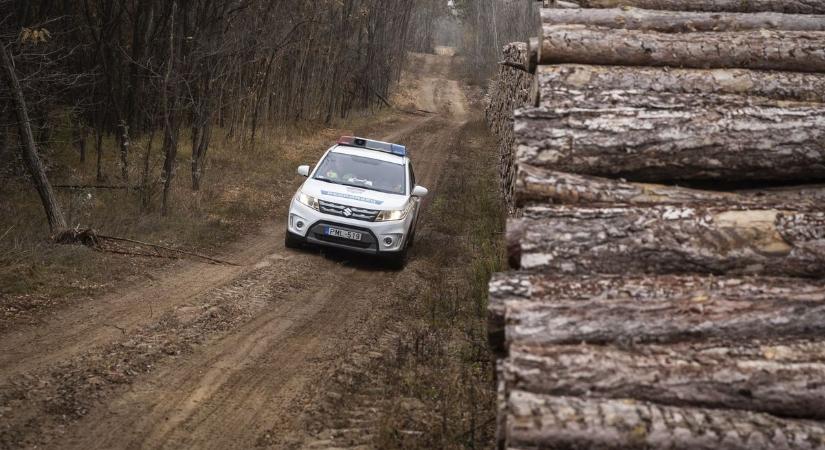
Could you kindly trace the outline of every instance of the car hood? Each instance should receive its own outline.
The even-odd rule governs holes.
[[[303,193],[325,201],[331,202],[343,205],[376,210],[396,210],[403,209],[406,205],[407,201],[407,197],[403,195],[385,193],[371,190],[348,186],[334,184],[313,179],[308,179],[303,185],[301,189]]]

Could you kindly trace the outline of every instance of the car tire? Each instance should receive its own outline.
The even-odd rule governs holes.
[[[411,248],[414,246],[416,231],[414,227],[411,233],[408,237],[406,245],[407,248]]]
[[[291,249],[297,249],[302,247],[303,243],[303,239],[299,236],[287,231],[285,235],[285,247]]]
[[[401,270],[405,267],[407,260],[407,247],[400,251],[384,257],[388,267],[394,270]]]

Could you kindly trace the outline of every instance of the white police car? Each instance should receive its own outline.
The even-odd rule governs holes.
[[[408,249],[413,243],[420,205],[420,199],[428,194],[428,190],[416,184],[414,172],[405,147],[396,144],[348,136],[344,136],[327,151],[313,170],[308,165],[298,166],[298,174],[309,178],[301,186],[291,202],[285,239],[286,248],[294,248],[306,243],[340,248],[386,257],[395,267],[403,267]]]

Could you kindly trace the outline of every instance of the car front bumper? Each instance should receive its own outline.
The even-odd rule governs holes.
[[[340,248],[363,253],[380,254],[399,252],[404,248],[413,219],[412,215],[408,215],[405,219],[397,221],[377,222],[369,222],[321,213],[293,199],[289,212],[287,228],[291,234],[302,239],[309,244]],[[362,241],[355,241],[325,235],[325,229],[329,227],[362,233]]]

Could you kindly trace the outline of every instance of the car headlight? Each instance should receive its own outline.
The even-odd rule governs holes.
[[[300,192],[297,197],[298,202],[307,206],[317,211],[319,210],[319,204],[318,200],[314,197],[308,195]]]
[[[403,210],[389,210],[381,211],[377,216],[375,220],[378,221],[392,221],[401,220],[405,218],[407,214],[407,209]]]
[[[379,212],[375,220],[378,221],[394,221],[401,220],[405,219],[411,210],[413,203],[409,202],[404,209],[398,210],[386,210]]]

